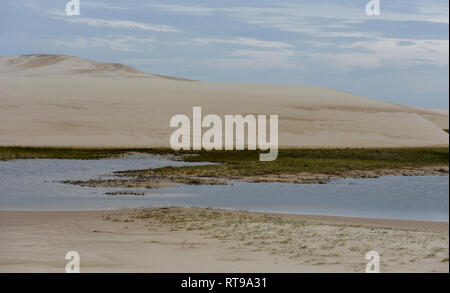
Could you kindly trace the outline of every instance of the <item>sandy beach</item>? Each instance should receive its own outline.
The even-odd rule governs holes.
[[[366,261],[364,257],[369,250],[377,250],[381,256],[381,272],[448,272],[448,222],[431,222],[297,215],[270,214],[191,208],[154,208],[111,211],[0,211],[0,272],[64,272],[66,261],[64,257],[68,250],[77,250],[81,256],[81,272],[364,272]]]

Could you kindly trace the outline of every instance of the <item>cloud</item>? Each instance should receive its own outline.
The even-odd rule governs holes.
[[[222,58],[216,58],[211,60],[212,64],[221,68],[237,70],[245,69],[260,70],[266,71],[271,70],[286,70],[301,69],[304,65],[293,62],[290,58],[295,56],[295,51],[291,50],[234,50],[228,57]]]
[[[296,20],[303,18],[323,18],[353,20],[365,20],[369,19],[365,12],[365,5],[368,1],[347,3],[328,1],[298,2],[280,2],[276,4],[268,6],[260,5],[256,7],[243,6],[221,7],[193,6],[174,4],[145,4],[148,6],[174,13],[190,15],[205,16],[211,15],[218,12],[222,12],[250,23],[278,25],[282,27],[294,29],[298,28]],[[409,1],[406,3],[383,3],[381,16],[383,20],[404,21],[425,21],[449,23],[448,10],[448,2],[425,1]]]
[[[340,46],[343,48],[349,49],[350,53],[346,52],[340,53],[336,50],[319,53],[317,52],[309,52],[305,53],[305,57],[312,60],[313,63],[326,62],[330,68],[338,72],[348,72],[357,69],[379,69],[385,66],[400,68],[410,68],[421,65],[430,65],[442,68],[448,67],[449,63],[449,55],[448,57],[449,43],[447,40],[418,40],[398,39],[379,38],[367,41],[358,41]],[[350,52],[358,49],[363,52]]]
[[[24,7],[32,9],[40,9],[40,5],[39,1],[27,0],[17,0],[13,2],[12,1],[12,5],[17,6]]]
[[[239,37],[226,39],[216,38],[196,38],[176,42],[180,45],[222,45],[227,44],[232,46],[230,47],[219,46],[226,51],[223,52],[224,57],[208,59],[207,62],[222,70],[240,70],[244,69],[257,70],[286,70],[300,68],[302,65],[297,64],[290,59],[295,56],[294,45],[285,42],[261,40],[253,38]],[[235,49],[238,47],[242,47],[242,49]]]
[[[111,50],[131,52],[143,52],[151,48],[150,44],[154,43],[154,38],[138,38],[130,36],[119,36],[109,35],[101,38],[99,37],[93,37],[87,38],[81,37],[75,38],[68,40],[55,40],[53,43],[54,45],[62,47],[75,48],[96,48],[100,47],[107,48]]]
[[[413,41],[408,41],[400,40],[402,41],[397,41],[397,46],[411,46],[417,44]]]
[[[448,67],[449,63],[449,57],[448,53],[449,49],[449,40],[404,40],[381,38],[370,42],[356,42],[351,45],[354,46],[364,46],[372,52],[372,58],[383,60],[392,64],[394,63],[400,66],[410,67],[422,64],[429,64],[441,67]],[[403,45],[405,42],[411,44],[407,46]]]
[[[97,2],[88,2],[84,0],[82,2],[82,6],[84,7],[99,8],[103,9],[120,10],[130,10],[130,7],[113,5],[114,4],[109,3]]]
[[[252,38],[240,37],[238,38],[227,39],[209,38],[198,38],[190,39],[186,44],[196,43],[203,44],[228,44],[242,46],[246,46],[262,48],[271,48],[276,49],[291,48],[294,46],[285,42],[271,41],[265,41]]]
[[[179,30],[171,26],[167,25],[151,25],[139,22],[132,21],[126,20],[110,20],[95,18],[86,18],[75,16],[68,16],[61,12],[57,11],[50,11],[49,14],[55,19],[61,20],[72,23],[79,23],[97,27],[107,27],[119,29],[138,29],[147,31],[168,32],[179,32]]]
[[[214,8],[195,6],[174,5],[166,4],[145,4],[145,6],[151,7],[163,10],[174,13],[178,13],[190,15],[201,16],[208,16],[212,14],[219,9],[215,8]]]
[[[365,14],[365,2],[338,3],[324,0],[326,1],[303,2],[280,2],[270,5],[261,5],[254,7],[236,5],[227,7],[188,6],[165,4],[148,4],[154,8],[164,10],[172,13],[199,16],[208,16],[219,13],[235,20],[265,29],[276,29],[284,32],[299,33],[315,38],[369,38],[385,36],[399,28],[394,23],[423,22],[448,24],[448,3],[443,2],[419,1],[411,1],[399,3],[383,3],[381,17],[370,17]],[[390,28],[370,29],[362,24],[373,22],[374,28],[378,27],[376,21],[392,22]]]

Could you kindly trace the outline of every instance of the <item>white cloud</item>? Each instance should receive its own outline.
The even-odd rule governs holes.
[[[230,55],[230,57],[222,58],[218,58],[211,60],[212,63],[222,68],[233,69],[235,70],[240,69],[265,70],[270,70],[277,69],[282,70],[301,69],[303,66],[292,61],[291,57],[295,56],[295,52],[292,50],[235,50]]]
[[[204,44],[215,44],[213,43],[222,44],[229,44],[242,46],[246,46],[262,48],[271,48],[275,49],[292,48],[292,45],[284,42],[272,41],[268,41],[260,40],[252,38],[239,37],[239,38],[226,39],[210,38],[196,38],[192,39],[185,44],[195,43]]]
[[[169,12],[185,14],[190,15],[202,16],[206,16],[211,15],[214,11],[218,11],[217,10],[216,8],[212,8],[196,6],[171,5],[169,4],[145,4],[145,6],[156,8],[158,9],[165,10]]]
[[[52,11],[48,13],[54,18],[63,21],[74,23],[80,23],[85,24],[90,26],[101,27],[107,27],[121,29],[119,28],[130,29],[139,29],[148,31],[167,32],[179,32],[179,30],[171,26],[165,25],[151,25],[143,23],[133,21],[125,20],[110,20],[94,18],[86,18],[75,16],[68,16],[61,12],[57,11]]]
[[[88,2],[84,0],[82,2],[82,6],[85,7],[99,8],[103,9],[120,10],[129,10],[130,8],[131,7],[112,5],[114,4],[109,3],[99,2]]]
[[[39,1],[27,0],[17,0],[13,2],[12,1],[12,5],[17,6],[24,7],[32,9],[40,9]]]
[[[240,70],[244,69],[259,70],[274,70],[272,69],[284,70],[293,69],[302,67],[302,65],[297,64],[290,59],[296,55],[293,49],[293,45],[285,42],[261,40],[253,38],[237,37],[228,39],[212,38],[195,38],[184,41],[177,42],[178,45],[194,45],[198,44],[205,45],[228,44],[232,45],[232,51],[228,53],[226,57],[208,59],[207,62],[218,68],[229,70]],[[241,47],[244,49],[236,49],[236,47]],[[247,49],[249,48],[257,48],[255,49]]]
[[[109,35],[101,38],[99,37],[95,37],[85,38],[81,37],[68,40],[58,40],[54,41],[54,45],[59,46],[73,48],[85,48],[102,47],[107,48],[112,50],[132,52],[142,52],[150,49],[151,45],[155,40],[152,38],[138,38],[130,36],[118,36]]]
[[[370,41],[365,41],[353,42],[346,45],[342,45],[341,48],[354,49],[362,50],[364,52],[338,53],[331,52],[323,53],[305,53],[306,57],[310,58],[315,62],[321,62],[325,61],[332,69],[337,71],[346,72],[359,68],[371,68],[373,69],[380,68],[386,65],[395,66],[398,68],[407,68],[419,65],[428,64],[445,68],[449,66],[449,58],[448,54],[449,48],[449,40],[421,40],[399,39],[376,38]],[[408,46],[402,44],[406,42]]]
[[[167,4],[145,4],[149,6],[170,12],[191,15],[204,16],[211,15],[216,12],[224,12],[249,23],[260,24],[273,25],[277,27],[289,29],[299,29],[298,20],[304,18],[313,17],[348,20],[355,21],[366,20],[369,18],[365,13],[365,4],[369,1],[362,1],[360,5],[342,5],[346,3],[326,2],[314,2],[292,3],[277,3],[277,5],[252,7],[243,6],[227,7],[217,7],[191,6]],[[397,9],[393,10],[382,8],[382,12],[380,19],[386,20],[407,21],[425,21],[449,23],[448,10],[448,4],[446,6],[441,3],[435,3],[432,1],[419,1],[415,3],[406,3],[404,4],[416,7],[418,13],[406,12]]]

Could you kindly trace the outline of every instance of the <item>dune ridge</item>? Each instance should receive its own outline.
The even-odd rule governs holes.
[[[30,55],[12,56],[0,56],[0,75],[39,77],[83,77],[130,78],[147,78],[162,79],[189,80],[180,78],[154,74],[148,74],[130,66],[117,63],[109,63],[97,62],[86,59],[73,56],[49,54],[28,54]]]
[[[399,147],[448,146],[449,136],[442,129],[448,119],[448,114],[377,101],[349,93],[320,87],[265,84],[204,82],[194,82],[184,79],[145,73],[125,65],[109,63],[100,63],[72,56],[39,54],[13,57],[0,57],[0,145],[90,147],[169,147],[170,134],[175,130],[169,127],[169,119],[175,114],[185,114],[192,117],[192,106],[202,106],[203,115],[214,114],[222,116],[228,114],[279,114],[279,144],[281,148],[322,147]]]

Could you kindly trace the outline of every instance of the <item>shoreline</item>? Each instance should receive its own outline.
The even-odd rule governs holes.
[[[65,263],[64,254],[70,250],[79,251],[81,258],[81,272],[364,272],[366,251],[375,250],[381,254],[381,272],[448,272],[448,222],[435,222],[355,218],[311,215],[279,214],[195,208],[174,208],[152,208],[99,211],[0,211],[0,231],[2,238],[0,253],[0,272],[64,272]]]

